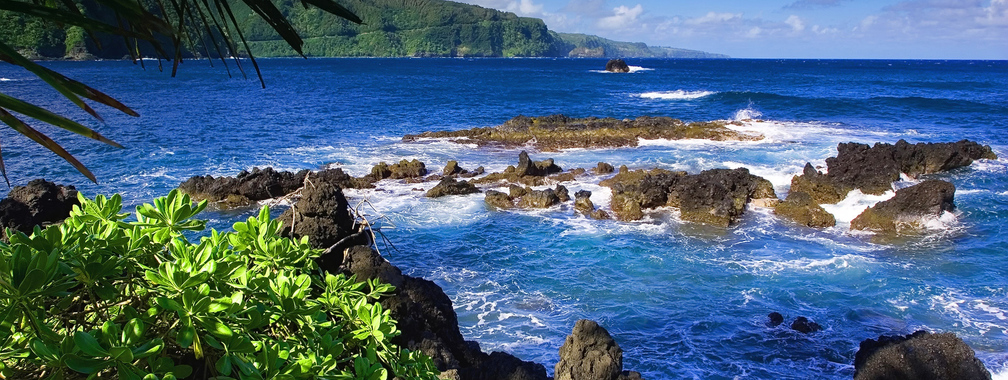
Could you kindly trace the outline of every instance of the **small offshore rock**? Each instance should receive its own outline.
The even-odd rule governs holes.
[[[554,189],[547,189],[543,190],[533,190],[522,196],[518,203],[518,207],[523,208],[548,208],[560,203],[560,199]]]
[[[888,234],[898,234],[916,232],[924,228],[927,219],[939,217],[942,212],[955,210],[954,200],[955,186],[947,181],[937,180],[927,180],[916,185],[897,191],[893,198],[879,203],[867,209],[851,221],[851,230],[865,230]]]
[[[614,167],[610,164],[603,162],[599,162],[594,170],[595,174],[600,175],[605,174],[609,174],[614,172]]]
[[[629,73],[630,69],[626,62],[622,59],[610,59],[606,64],[605,70],[609,72],[620,73]]]
[[[793,321],[791,325],[791,329],[802,333],[807,334],[819,331],[823,328],[820,325],[807,319],[806,317],[800,316]]]
[[[458,162],[454,160],[449,160],[443,170],[443,175],[446,176],[464,173],[466,171],[458,165]]]
[[[556,380],[615,380],[622,374],[623,368],[622,350],[605,328],[599,326],[596,322],[582,319],[577,321],[572,332],[566,339],[559,352],[559,361],[556,365],[554,375]]]
[[[416,159],[409,161],[403,159],[398,163],[389,165],[383,161],[373,167],[369,177],[375,181],[386,179],[418,179],[427,175],[427,170],[424,163]]]
[[[497,209],[509,209],[515,207],[513,199],[506,194],[495,190],[488,190],[485,194],[485,198],[484,200],[487,205]]]
[[[581,190],[575,193],[575,210],[587,216],[589,216],[595,211],[595,207],[593,203],[590,199],[591,191]]]
[[[880,336],[878,340],[868,339],[861,342],[855,357],[855,380],[901,380],[924,379],[943,380],[966,379],[991,379],[991,374],[976,356],[974,350],[953,333],[932,334],[926,331],[918,331],[912,334],[904,336]]]
[[[426,197],[434,198],[452,195],[464,195],[477,193],[481,192],[476,186],[467,181],[458,181],[451,177],[443,177],[438,185],[437,185],[426,192]]]
[[[768,319],[767,323],[766,323],[768,327],[776,327],[782,324],[784,320],[784,316],[777,312],[772,312],[768,314]]]
[[[565,203],[570,201],[570,197],[568,189],[565,186],[558,184],[554,190],[554,191],[558,198],[561,203]]]

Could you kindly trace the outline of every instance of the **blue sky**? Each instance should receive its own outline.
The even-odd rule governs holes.
[[[716,52],[742,58],[881,58],[904,59],[1008,59],[1008,0],[716,0],[694,1],[628,0],[460,0],[467,3],[513,12],[525,16],[541,18],[554,31],[593,34],[612,39]]]

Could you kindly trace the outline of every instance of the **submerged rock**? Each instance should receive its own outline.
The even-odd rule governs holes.
[[[905,336],[880,336],[878,340],[868,339],[861,342],[855,358],[855,380],[898,380],[925,379],[942,380],[965,379],[991,379],[991,375],[970,347],[952,333],[932,334],[926,331],[919,331]]]
[[[799,315],[792,323],[790,327],[792,330],[800,332],[804,334],[808,334],[822,330],[822,327],[818,324],[814,322],[809,320],[805,317]]]
[[[828,212],[815,202],[812,196],[804,192],[796,192],[792,191],[783,202],[779,203],[774,209],[774,213],[779,216],[793,221],[804,226],[818,228],[832,227],[836,225],[836,217]]]
[[[668,140],[699,139],[722,141],[755,141],[764,139],[762,135],[745,133],[727,127],[731,122],[722,121],[686,123],[680,120],[667,117],[654,117],[644,116],[633,120],[595,117],[576,119],[561,115],[553,115],[541,117],[518,116],[496,127],[486,127],[457,131],[426,132],[421,134],[404,136],[403,141],[411,141],[424,137],[450,138],[459,143],[474,143],[478,145],[499,145],[509,148],[514,148],[531,145],[542,151],[553,151],[572,148],[599,148],[632,147],[637,146],[640,139],[664,139]]]
[[[458,181],[451,177],[445,177],[433,188],[426,192],[426,197],[434,198],[451,195],[462,195],[478,193],[481,191],[468,181]]]
[[[622,59],[611,59],[606,63],[605,70],[609,72],[622,73],[629,73],[630,69],[626,62]]]
[[[0,233],[3,239],[7,240],[6,231],[7,227],[30,235],[36,226],[42,227],[61,222],[69,216],[74,206],[78,204],[77,191],[74,186],[63,186],[41,179],[34,179],[24,186],[15,186],[9,192],[6,198],[0,201]]]
[[[894,197],[867,209],[851,221],[851,230],[865,230],[888,234],[898,234],[922,230],[929,219],[940,217],[943,212],[955,210],[954,200],[955,186],[948,182],[940,180],[928,180],[916,185],[897,191]]]

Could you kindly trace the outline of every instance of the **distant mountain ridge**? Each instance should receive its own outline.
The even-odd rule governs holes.
[[[530,57],[729,58],[725,55],[675,48],[649,46],[643,43],[619,42],[591,35],[560,33],[549,30],[544,21],[537,18],[520,17],[513,13],[445,0],[339,0],[341,4],[365,21],[360,26],[312,7],[306,8],[296,1],[283,0],[274,2],[304,39],[303,51],[307,56],[330,57]],[[0,40],[35,58],[122,58],[127,52],[119,37],[96,36],[103,49],[97,49],[92,39],[84,37],[81,28],[68,28],[10,12],[0,11]],[[260,57],[279,57],[296,56],[295,52],[259,17],[240,0],[228,0],[255,56]],[[197,56],[216,51],[202,47],[199,37],[193,38],[195,45],[187,55]],[[108,18],[101,11],[83,7],[86,13],[95,13],[98,18]],[[144,55],[153,56],[153,51],[143,51]]]

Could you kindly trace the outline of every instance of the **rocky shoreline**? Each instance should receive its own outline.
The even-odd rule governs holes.
[[[499,173],[484,173],[482,167],[470,171],[460,167],[457,162],[448,162],[440,174],[429,172],[424,162],[403,160],[394,164],[379,163],[365,176],[353,177],[336,168],[319,171],[279,172],[269,168],[243,172],[234,177],[195,176],[178,187],[195,198],[211,200],[219,208],[241,207],[284,196],[295,201],[281,216],[283,235],[296,238],[307,236],[314,246],[325,250],[318,261],[322,270],[356,275],[358,280],[379,279],[397,287],[394,295],[381,301],[399,323],[402,334],[394,339],[395,344],[430,355],[445,379],[495,379],[536,380],[548,378],[545,366],[498,352],[484,353],[477,343],[463,339],[452,303],[442,289],[431,281],[406,275],[374,250],[369,227],[356,219],[342,190],[373,188],[381,180],[390,179],[409,183],[438,182],[424,195],[432,198],[483,192],[488,209],[547,208],[571,202],[575,211],[595,219],[639,220],[646,209],[677,208],[683,221],[728,227],[738,222],[749,207],[767,207],[781,217],[809,227],[829,227],[837,222],[819,204],[840,201],[850,192],[881,193],[890,192],[902,173],[912,178],[966,166],[978,159],[997,159],[989,147],[965,140],[954,143],[934,144],[840,144],[837,157],[828,158],[826,174],[807,164],[802,174],[793,177],[791,190],[784,200],[779,199],[770,182],[743,169],[711,169],[695,174],[658,169],[636,170],[599,163],[595,168],[564,170],[552,159],[534,161],[525,151],[519,155],[517,164]],[[863,340],[855,362],[855,379],[911,378],[991,378],[970,347],[953,335],[919,332],[906,336]],[[954,209],[954,184],[929,178],[915,185],[897,190],[892,198],[867,209],[851,223],[851,228],[884,234],[918,234],[924,221]],[[578,321],[561,349],[554,373],[555,379],[639,379],[641,374],[622,369],[622,351],[611,335],[594,321]],[[0,204],[0,225],[29,233],[35,224],[59,223],[76,201],[75,190],[39,180],[13,190]],[[585,176],[609,176],[599,182],[612,190],[610,213],[593,205],[585,189],[569,189],[563,184]],[[790,329],[813,335],[824,327],[804,317],[797,317],[790,325]],[[767,328],[776,328],[785,320],[779,313],[770,313]],[[495,189],[507,186],[507,193]]]

